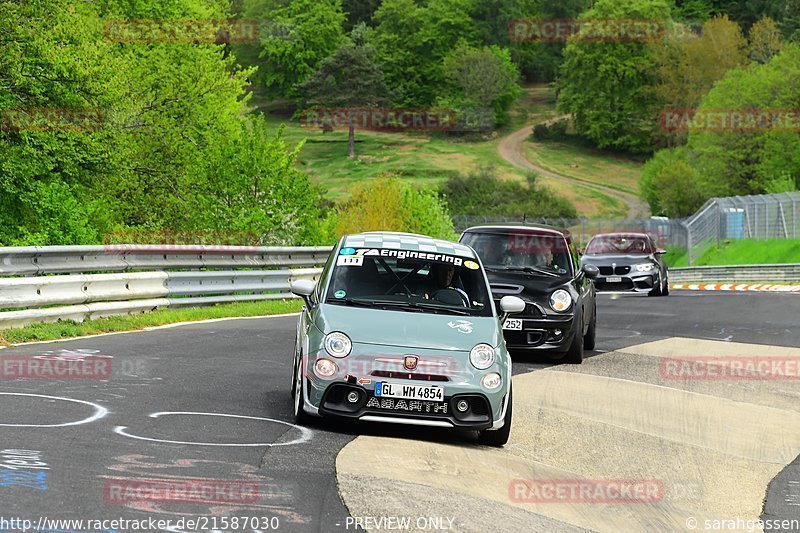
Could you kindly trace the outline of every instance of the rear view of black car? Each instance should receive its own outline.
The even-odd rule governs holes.
[[[665,296],[669,294],[668,268],[663,258],[664,250],[657,248],[656,244],[649,235],[642,233],[608,233],[595,235],[588,243],[581,261],[584,266],[592,265],[598,268],[600,274],[595,283],[598,292],[647,292],[649,296]]]
[[[526,302],[525,312],[504,320],[503,333],[510,352],[542,351],[552,358],[572,363],[581,363],[585,349],[593,349],[595,344],[596,306],[593,279],[598,271],[592,266],[583,268],[573,247],[569,233],[549,228],[521,226],[480,226],[467,229],[459,241],[474,248],[481,260],[487,273],[495,302],[508,295],[518,296]]]

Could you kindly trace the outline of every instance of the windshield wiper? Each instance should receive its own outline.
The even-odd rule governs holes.
[[[486,270],[493,271],[507,271],[522,272],[530,274],[539,274],[548,276],[553,277],[559,277],[559,275],[555,273],[536,267],[528,266],[519,267],[509,266],[504,267],[485,267]]]
[[[345,298],[334,300],[330,303],[343,303],[349,305],[368,307],[392,307],[421,312],[425,310],[434,310],[450,312],[454,314],[465,315],[472,314],[466,309],[453,308],[445,305],[440,305],[424,302],[418,302],[374,299]]]

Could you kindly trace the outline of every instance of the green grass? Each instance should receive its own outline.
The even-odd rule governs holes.
[[[312,181],[322,186],[328,198],[335,200],[345,197],[352,185],[373,179],[382,172],[390,172],[417,184],[436,185],[451,176],[466,173],[488,165],[495,166],[499,175],[503,177],[522,180],[525,175],[501,159],[496,150],[497,143],[495,139],[459,142],[441,135],[388,133],[369,131],[356,131],[356,157],[348,159],[348,131],[342,130],[324,133],[319,129],[301,127],[298,123],[285,117],[267,116],[267,122],[275,128],[284,123],[284,135],[289,145],[293,146],[306,139],[298,158],[299,167],[311,176]]]
[[[719,247],[715,246],[707,250],[691,266],[720,265],[776,264],[785,263],[800,263],[800,239],[766,240],[759,240],[745,239],[743,240],[723,241]],[[685,252],[681,250],[676,250],[673,261],[667,260],[671,267],[688,266],[688,258]]]
[[[309,175],[312,181],[322,187],[328,200],[344,199],[353,185],[374,179],[381,172],[390,172],[416,184],[436,186],[451,176],[468,173],[492,165],[498,178],[523,181],[526,172],[504,161],[497,152],[497,146],[501,137],[528,124],[541,122],[557,115],[553,90],[544,84],[526,87],[523,94],[510,111],[510,123],[500,131],[466,140],[439,134],[356,131],[356,158],[348,159],[348,133],[345,129],[324,133],[319,128],[302,128],[297,120],[290,118],[286,110],[292,106],[286,102],[266,102],[259,96],[250,101],[255,108],[265,113],[267,122],[275,129],[284,124],[284,139],[292,147],[305,140],[298,158],[298,167]],[[623,216],[628,212],[624,204],[600,192],[542,177],[538,181],[574,204],[581,214],[591,217],[612,217]],[[588,165],[593,153],[587,150],[583,161]],[[622,187],[628,186],[627,182],[622,178]]]
[[[33,324],[20,328],[13,328],[0,331],[0,345],[5,345],[33,341],[52,340],[104,333],[137,330],[155,326],[184,322],[218,318],[270,315],[297,312],[302,307],[302,300],[272,300],[225,304],[208,307],[177,309],[164,309],[142,314],[118,316],[86,321],[80,323],[72,321],[61,321],[54,323],[43,323]]]
[[[638,186],[642,165],[638,162],[604,151],[588,146],[576,140],[571,139],[566,141],[529,141],[525,143],[524,152],[527,159],[541,167],[564,176],[634,194],[638,194]]]

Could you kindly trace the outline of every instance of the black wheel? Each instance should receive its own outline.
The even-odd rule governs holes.
[[[593,350],[595,348],[596,340],[596,319],[597,321],[596,312],[596,303],[594,309],[592,320],[583,339],[583,344],[585,349],[589,350]]]
[[[662,280],[659,280],[658,285],[654,286],[652,290],[648,292],[648,296],[652,297],[655,296],[662,296],[663,292],[662,291],[663,284],[664,284]]]
[[[664,296],[668,296],[669,294],[669,284],[668,277],[667,277],[664,282],[664,285],[662,291],[662,295]]]
[[[562,361],[566,363],[577,364],[581,364],[583,359],[584,345],[584,337],[581,333],[581,330],[577,330],[574,334],[573,340]]]
[[[509,391],[508,406],[505,414],[503,427],[497,430],[485,430],[479,431],[479,442],[485,445],[497,447],[501,447],[507,443],[508,441],[511,429],[513,400],[511,388]]]
[[[303,365],[303,358],[302,354],[294,371],[295,378],[294,393],[294,423],[300,425],[309,423],[310,417],[303,409],[304,395],[304,385],[305,381]]]

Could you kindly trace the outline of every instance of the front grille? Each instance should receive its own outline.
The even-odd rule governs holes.
[[[443,375],[400,372],[380,370],[376,370],[371,373],[371,376],[394,379],[416,380],[423,381],[439,381],[437,382],[449,381],[448,377]]]
[[[614,267],[606,266],[599,267],[600,274],[605,276],[616,275],[625,275],[629,273],[632,267],[628,266],[618,266]]]

